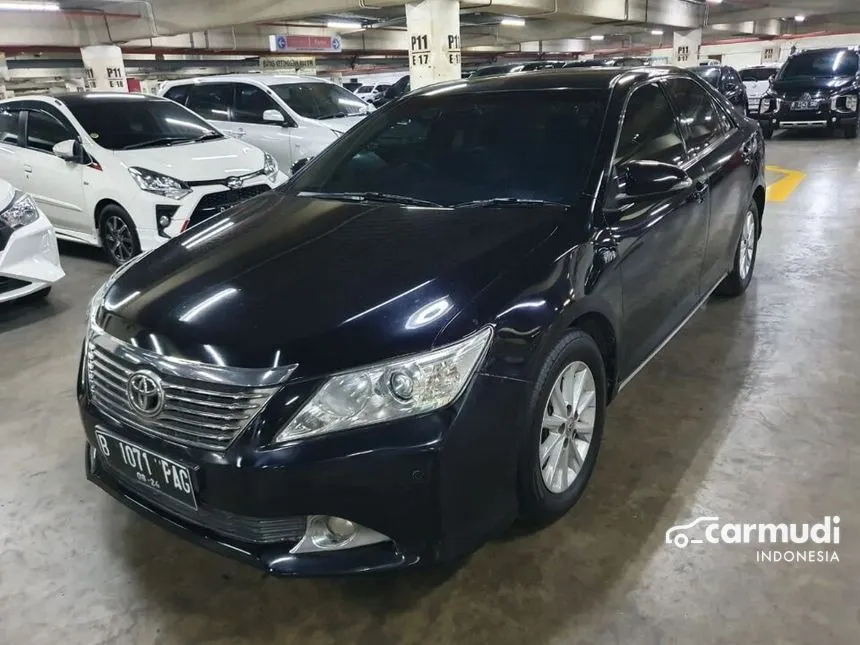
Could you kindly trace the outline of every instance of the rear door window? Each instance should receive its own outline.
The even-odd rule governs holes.
[[[19,118],[20,110],[0,107],[0,143],[16,146],[19,144]]]
[[[192,87],[188,98],[187,107],[205,119],[220,121],[230,121],[233,102],[234,83],[201,83]]]
[[[53,146],[62,141],[75,138],[74,134],[54,116],[43,111],[28,110],[27,125],[27,147],[45,152],[53,153]]]
[[[672,98],[685,131],[684,134],[689,152],[693,155],[697,154],[717,141],[724,135],[724,120],[718,108],[706,90],[693,81],[681,78],[667,80],[666,86]]]
[[[189,85],[180,85],[171,88],[165,93],[164,97],[179,103],[185,105],[189,92]]]

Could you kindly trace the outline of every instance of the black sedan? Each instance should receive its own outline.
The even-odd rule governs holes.
[[[698,66],[691,70],[709,83],[731,103],[739,113],[745,116],[749,114],[749,100],[745,86],[738,72],[730,66]]]
[[[205,547],[284,575],[317,575],[377,571],[454,558],[474,549],[518,519],[542,525],[564,514],[580,497],[595,468],[609,402],[713,293],[742,295],[752,278],[765,201],[763,140],[759,128],[694,75],[672,68],[557,70],[460,82],[421,89],[370,116],[310,162],[283,187],[233,208],[122,267],[92,299],[77,394],[86,435],[87,477],[136,512]]]

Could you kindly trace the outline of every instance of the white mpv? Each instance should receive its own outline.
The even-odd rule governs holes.
[[[243,200],[269,190],[286,180],[274,158],[253,146],[224,135],[190,111],[166,99],[139,94],[113,93],[79,93],[66,95],[22,97],[0,101],[0,178],[30,195],[53,224],[58,238],[103,247],[112,261],[120,265],[139,253],[156,247],[194,225]]]
[[[226,75],[166,82],[160,91],[161,95],[187,107],[225,133],[256,146],[273,155],[283,169],[290,169],[295,162],[318,154],[337,138],[360,121],[375,108],[341,86],[320,78],[306,76],[274,75]]]

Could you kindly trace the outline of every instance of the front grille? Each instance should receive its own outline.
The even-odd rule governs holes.
[[[208,194],[202,197],[190,218],[189,226],[193,226],[241,202],[271,190],[265,183],[233,190],[229,190]]]
[[[28,286],[32,283],[17,279],[1,276],[0,277],[0,294],[6,293],[20,289]]]
[[[266,544],[301,541],[306,529],[306,516],[296,516],[281,518],[259,518],[239,515],[200,504],[196,511],[151,488],[146,487],[110,468],[111,474],[137,495],[152,505],[185,522],[199,526],[218,534],[244,542],[256,544]]]
[[[127,397],[127,386],[130,375],[141,369],[156,370],[144,361],[134,362],[110,353],[94,343],[90,343],[87,364],[88,384],[93,403],[105,414],[142,432],[178,443],[223,451],[261,410],[277,388],[252,388],[191,382],[160,374],[164,395],[164,409],[154,418],[142,417],[133,412]]]

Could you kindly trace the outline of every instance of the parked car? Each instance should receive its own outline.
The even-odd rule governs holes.
[[[45,298],[50,292],[53,284],[64,277],[53,227],[29,195],[13,188],[8,182],[0,180],[0,303],[20,298]]]
[[[737,71],[732,67],[721,65],[703,65],[692,68],[692,71],[708,82],[718,91],[725,96],[734,107],[738,113],[745,116],[749,114],[749,101],[746,88]]]
[[[88,445],[85,464],[89,479],[137,512],[199,544],[283,575],[379,571],[447,559],[471,550],[518,518],[540,524],[563,515],[580,497],[595,467],[609,402],[713,293],[740,296],[751,282],[765,201],[764,142],[756,122],[734,114],[729,103],[694,75],[676,68],[610,69],[481,79],[418,89],[349,132],[306,165],[288,183],[126,265],[93,298],[77,391]]]
[[[356,96],[367,102],[371,102],[389,88],[391,84],[378,84],[374,85],[363,85],[354,92]]]
[[[841,131],[849,138],[857,138],[860,113],[858,109],[858,95],[860,91],[860,60],[857,48],[831,48],[807,50],[793,55],[785,62],[772,82],[771,88],[760,102],[758,117],[766,138],[770,138],[777,129],[799,129],[818,128]]]
[[[471,73],[470,78],[474,78],[493,75],[507,74],[548,69],[560,68],[564,66],[564,62],[560,61],[529,61],[527,62],[518,62],[500,63],[487,66],[478,69]]]
[[[174,81],[166,84],[162,91],[162,95],[187,107],[225,133],[257,147],[272,155],[283,168],[289,168],[298,159],[317,154],[362,119],[372,108],[368,103],[337,84],[317,77],[280,75],[226,75]]]
[[[564,64],[564,68],[591,67],[631,67],[648,66],[651,62],[649,58],[620,57],[618,58],[598,58],[579,61],[570,61]]]
[[[411,79],[410,75],[405,75],[393,84],[384,92],[375,98],[372,102],[373,106],[378,108],[392,101],[397,99],[406,94],[411,90]]]
[[[119,265],[141,252],[157,247],[185,229],[252,195],[267,191],[286,180],[273,157],[252,146],[228,138],[187,109],[165,99],[141,94],[109,93],[76,93],[56,96],[17,97],[0,102],[0,178],[29,193],[54,226],[60,239],[103,247],[110,260]]]
[[[740,78],[746,88],[749,105],[749,110],[750,114],[754,114],[758,113],[761,99],[765,96],[770,88],[771,81],[779,69],[778,65],[763,65],[747,68],[739,71]]]

